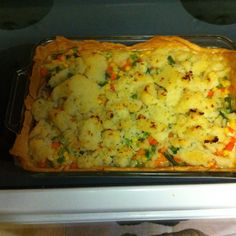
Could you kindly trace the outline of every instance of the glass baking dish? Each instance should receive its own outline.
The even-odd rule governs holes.
[[[234,181],[235,173],[223,172],[167,172],[111,172],[108,171],[104,172],[86,172],[64,173],[37,173],[27,172],[23,170],[19,170],[32,177],[43,180],[50,178],[50,180],[55,180],[56,186],[58,180],[62,178],[65,186],[67,186],[66,181],[67,178],[73,178],[77,179],[76,184],[80,184],[85,180],[89,180],[90,184],[98,184],[109,183],[109,185],[117,185],[131,183],[137,184],[148,183],[152,184],[157,182],[160,183],[186,183],[192,183],[222,181]],[[24,99],[27,94],[28,88],[28,81],[33,63],[33,61],[28,67],[17,70],[12,84],[9,101],[5,118],[5,125],[13,133],[17,134],[21,128],[24,112]],[[236,45],[229,39],[225,37],[216,35],[195,35],[191,36],[185,35],[180,37],[182,37],[192,42],[204,47],[234,49],[236,49]],[[142,42],[154,36],[152,34],[147,36],[125,36],[89,37],[79,37],[71,38],[77,40],[92,39],[109,42],[120,43],[130,45],[140,42]],[[55,39],[47,39],[36,45],[32,51],[32,59],[33,59],[35,48],[40,45],[44,45]],[[98,179],[98,176],[102,182],[97,183]],[[136,181],[138,178],[139,182]]]

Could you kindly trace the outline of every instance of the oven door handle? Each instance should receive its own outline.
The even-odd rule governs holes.
[[[29,72],[28,68],[21,68],[15,72],[10,91],[9,99],[5,116],[5,127],[16,134],[21,130],[25,108],[24,102],[28,89],[29,79],[28,81]]]

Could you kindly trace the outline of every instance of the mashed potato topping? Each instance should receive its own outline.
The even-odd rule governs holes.
[[[219,54],[210,54],[203,52],[198,52],[185,47],[164,47],[159,48],[141,49],[137,50],[126,48],[99,50],[90,49],[82,50],[78,47],[71,48],[58,53],[49,55],[41,66],[41,77],[45,82],[32,106],[32,114],[36,124],[29,133],[29,156],[36,167],[58,168],[128,167],[149,168],[157,168],[175,166],[200,166],[210,168],[235,168],[235,144],[236,114],[234,108],[234,101],[231,95],[231,82],[230,77],[231,69],[224,57]]]

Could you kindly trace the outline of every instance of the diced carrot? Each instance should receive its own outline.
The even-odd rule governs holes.
[[[226,88],[224,87],[223,87],[219,89],[221,90],[219,91],[224,92]]]
[[[77,161],[76,163],[75,161],[70,164],[70,169],[77,169],[78,168]]]
[[[149,136],[148,139],[148,141],[150,145],[155,145],[159,143],[155,140],[157,139],[155,139],[151,136]]]
[[[179,163],[183,161],[179,158],[180,157],[175,156],[174,155],[174,160]]]
[[[37,163],[39,168],[45,168],[46,166],[46,160],[40,160],[42,161],[38,161],[38,163]]]
[[[65,59],[64,55],[61,54],[57,56],[57,60],[63,61]]]
[[[136,153],[136,155],[140,156],[145,155],[145,150],[143,149],[139,149]]]
[[[227,88],[229,92],[234,92],[235,90],[234,91],[234,87],[235,86],[231,85]]]
[[[222,150],[217,150],[214,154],[218,156],[224,156],[224,151]]]
[[[214,91],[210,90],[209,89],[207,96],[208,97],[210,98],[211,97],[214,95]]]
[[[114,93],[115,91],[115,87],[113,83],[110,84],[110,88]]]
[[[217,168],[218,168],[218,166],[216,162],[217,161],[210,161],[212,162],[208,163],[208,167],[210,168],[214,168],[212,169]]]
[[[111,80],[115,80],[117,77],[116,73],[114,72],[112,72],[110,78]]]
[[[166,147],[163,147],[160,149],[159,150],[160,153],[164,153],[167,149]]]
[[[60,147],[61,143],[58,141],[54,141],[53,143],[52,141],[51,147],[54,149],[58,149]]]
[[[234,133],[235,131],[233,128],[229,127],[228,126],[228,130],[230,133]]]
[[[236,142],[236,137],[231,137],[231,140],[234,142]]]
[[[125,63],[122,67],[123,70],[128,70],[131,66],[132,64],[130,59],[127,59],[127,61]]]
[[[109,77],[111,80],[115,80],[117,77],[117,75],[114,71],[112,66],[110,65],[109,65],[106,71],[109,76]]]
[[[47,68],[43,67],[41,67],[40,70],[40,76],[42,77],[46,77],[48,74],[49,73]]]
[[[155,164],[157,167],[162,165],[160,164],[167,162],[167,160],[165,156],[163,155],[165,154],[163,154],[159,152],[158,151],[158,156],[155,162]]]
[[[231,137],[230,141],[229,142],[224,148],[224,150],[231,151],[232,151],[234,147],[236,142],[236,138],[235,137]]]
[[[113,70],[113,68],[110,64],[107,68],[107,72],[108,74],[112,74]]]

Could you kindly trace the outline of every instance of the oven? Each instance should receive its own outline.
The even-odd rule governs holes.
[[[85,173],[81,174],[71,173],[56,173],[48,174],[27,172],[18,167],[9,153],[17,131],[26,85],[25,81],[31,62],[34,47],[43,41],[59,35],[74,38],[78,37],[89,38],[105,38],[114,37],[119,41],[138,42],[153,35],[179,35],[190,39],[204,46],[223,47],[234,49],[236,40],[236,14],[234,10],[236,6],[235,1],[214,1],[168,0],[164,1],[146,0],[99,0],[78,0],[69,2],[64,0],[45,0],[41,1],[1,1],[0,6],[0,71],[1,75],[0,86],[0,154],[0,221],[7,223],[39,223],[127,221],[172,220],[208,218],[232,218],[236,216],[236,205],[234,197],[236,190],[235,174],[219,174],[193,173],[189,174],[159,173]]]

